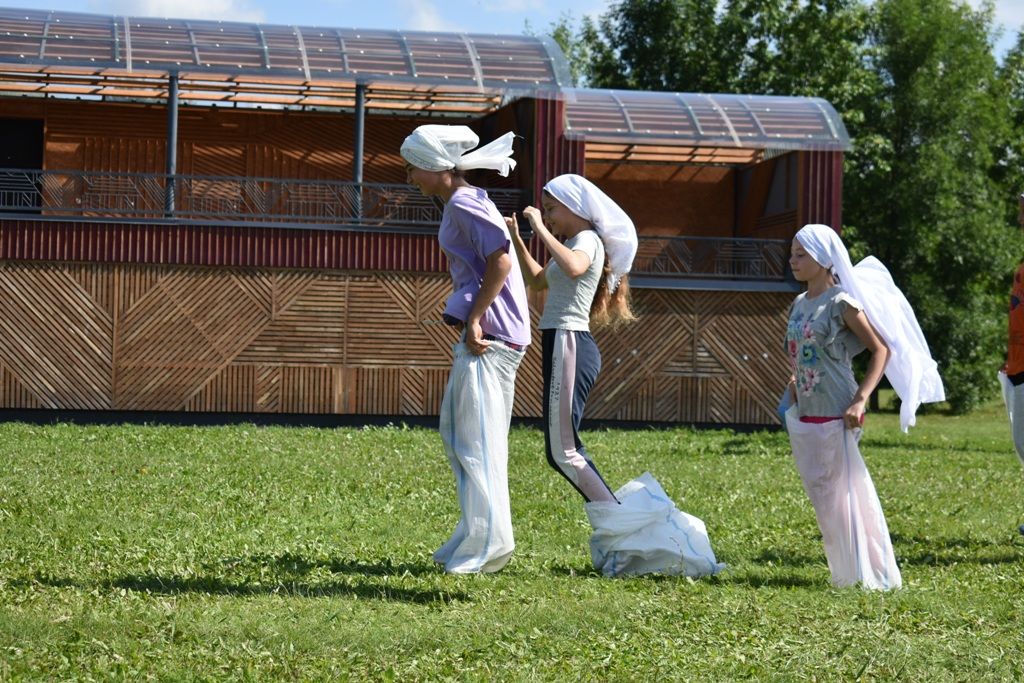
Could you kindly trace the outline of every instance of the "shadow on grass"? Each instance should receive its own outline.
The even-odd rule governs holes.
[[[191,576],[148,574],[128,574],[117,578],[93,582],[36,574],[31,579],[15,579],[10,584],[18,586],[42,585],[55,588],[102,589],[123,589],[154,594],[171,595],[194,593],[242,597],[266,595],[282,595],[304,597],[348,596],[363,599],[381,600],[425,604],[440,603],[447,604],[457,601],[472,601],[470,594],[460,590],[410,588],[359,578],[377,576],[401,576],[408,575],[399,568],[403,565],[350,563],[341,564],[308,562],[303,564],[290,560],[281,568],[304,574],[317,566],[335,567],[335,573],[350,573],[358,576],[340,581],[309,582],[284,573],[268,580],[232,580],[216,576]],[[422,566],[413,565],[423,573]],[[439,574],[435,568],[431,573]]]
[[[746,585],[754,588],[771,587],[791,588],[804,587],[821,587],[828,584],[816,578],[810,578],[789,572],[774,572],[769,574],[747,571],[730,572],[728,569],[712,578],[714,582],[726,585]]]
[[[781,450],[787,450],[789,447],[789,441],[780,436],[777,443],[766,443],[762,440],[746,438],[728,439],[724,440],[720,443],[721,455],[728,456],[756,455],[772,453]]]
[[[232,558],[224,560],[219,564],[233,568],[246,567],[272,568],[281,572],[304,575],[317,569],[326,569],[332,573],[352,575],[373,576],[411,576],[440,575],[442,571],[438,564],[430,561],[396,562],[389,558],[368,561],[351,558],[322,558],[312,559],[288,552],[276,555],[270,554],[257,554],[242,558]]]
[[[145,575],[129,575],[98,584],[110,588],[121,588],[158,594],[200,593],[231,596],[282,595],[305,597],[349,596],[359,598],[427,604],[438,602],[447,604],[456,601],[470,601],[470,595],[460,591],[415,589],[371,583],[328,582],[313,584],[291,581],[268,583],[233,582],[214,577],[190,577]]]
[[[804,577],[791,572],[777,571],[770,574],[757,573],[757,569],[734,570],[728,567],[718,574],[694,579],[694,581],[725,585],[745,584],[755,588],[766,587],[810,587],[823,585],[820,580]],[[561,566],[550,566],[547,571],[552,574],[577,578],[605,579],[602,574],[590,566]],[[624,578],[654,582],[688,582],[688,578],[684,576],[672,576],[653,574],[641,576]],[[807,564],[819,563],[808,560]],[[824,567],[824,559],[820,563]]]
[[[965,439],[944,443],[940,442],[902,441],[883,436],[867,439],[861,444],[865,453],[884,451],[903,453],[910,451],[919,454],[930,454],[936,456],[952,453],[961,453],[982,455],[987,454],[1001,456],[1007,453],[1006,449],[997,447],[985,447],[969,442]]]
[[[553,564],[546,567],[547,572],[553,575],[574,578],[592,578],[599,579],[604,578],[602,574],[591,565],[573,565]],[[665,578],[663,577],[653,577],[656,578]]]
[[[906,536],[893,533],[891,537],[896,550],[899,564],[926,566],[946,566],[959,564],[990,565],[1017,563],[1024,561],[1024,555],[1015,537],[1005,543],[969,538],[935,538],[915,536]]]
[[[769,564],[793,567],[813,566],[823,564],[825,561],[824,552],[818,555],[812,556],[803,555],[782,549],[767,549],[760,552],[752,561],[761,564]]]

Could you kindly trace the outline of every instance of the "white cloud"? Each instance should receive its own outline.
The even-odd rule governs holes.
[[[1015,31],[1020,28],[1024,21],[1024,4],[1017,0],[995,0],[994,4],[995,10],[995,24],[1001,24],[1008,30]],[[968,0],[968,4],[976,9],[981,7],[983,3],[982,0]]]
[[[443,16],[437,5],[429,0],[400,0],[399,7],[403,19],[402,28],[409,30],[456,32],[466,30],[446,20]]]
[[[998,33],[994,46],[994,55],[1000,60],[1006,55],[1013,45],[1019,32],[1024,29],[1024,4],[1019,0],[994,0],[994,27]],[[967,0],[968,4],[977,10],[983,4],[983,0]]]
[[[539,0],[484,0],[478,3],[484,11],[498,13],[502,13],[519,14],[531,12],[544,12],[549,4]]]
[[[266,22],[266,14],[263,9],[252,5],[249,0],[90,0],[90,10],[106,14],[184,19],[217,20],[262,23]]]

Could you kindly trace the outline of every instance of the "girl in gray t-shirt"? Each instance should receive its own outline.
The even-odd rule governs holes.
[[[542,201],[544,217],[536,207],[527,207],[522,213],[552,256],[543,267],[531,256],[519,233],[516,217],[507,219],[525,282],[533,290],[546,290],[547,298],[538,326],[542,334],[544,389],[543,416],[547,459],[549,464],[570,482],[586,501],[616,501],[615,497],[587,453],[578,432],[588,395],[600,372],[602,356],[590,331],[592,320],[598,325],[613,324],[633,319],[628,300],[628,284],[623,274],[614,292],[609,291],[610,267],[607,263],[605,245],[595,228],[587,219],[575,214],[546,191]]]
[[[794,372],[786,391],[795,402],[786,412],[784,417],[798,471],[816,514],[833,583],[839,587],[859,584],[867,588],[886,590],[900,587],[901,581],[886,523],[876,491],[858,447],[867,398],[880,381],[889,355],[888,348],[866,317],[863,306],[843,289],[832,273],[823,244],[835,247],[838,237],[826,226],[809,225],[798,232],[791,245],[790,265],[795,278],[807,284],[807,291],[798,296],[791,307],[784,344]],[[864,349],[872,352],[864,379],[858,384],[855,380],[850,360]]]
[[[703,521],[679,510],[654,478],[647,472],[613,492],[597,470],[580,439],[578,430],[588,396],[601,368],[600,352],[590,332],[591,326],[613,325],[634,319],[629,306],[626,277],[638,245],[633,223],[617,204],[592,183],[579,175],[565,174],[547,182],[542,199],[543,221],[539,209],[530,206],[522,212],[551,257],[545,268],[532,257],[520,235],[515,217],[506,218],[527,287],[548,292],[539,327],[542,332],[544,391],[544,429],[547,461],[582,495],[593,530],[589,546],[595,567],[608,576],[660,573],[699,576],[716,573],[723,567],[715,559]]]

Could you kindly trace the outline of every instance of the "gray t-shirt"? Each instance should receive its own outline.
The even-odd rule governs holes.
[[[849,308],[863,311],[863,306],[838,286],[834,286],[814,298],[808,298],[806,292],[799,295],[791,306],[786,334],[785,347],[794,371],[799,417],[841,417],[850,405],[858,387],[851,365],[852,358],[864,350],[864,346],[843,320],[843,314]]]
[[[559,329],[577,331],[589,331],[590,312],[593,299],[603,271],[605,252],[602,240],[594,230],[585,230],[565,241],[565,246],[571,250],[583,252],[591,259],[590,267],[577,278],[573,279],[567,276],[553,258],[548,261],[545,272],[548,288],[544,310],[538,325],[539,329]]]

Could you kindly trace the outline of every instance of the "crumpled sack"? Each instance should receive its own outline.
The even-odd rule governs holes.
[[[651,474],[646,472],[617,490],[615,495],[619,502],[589,502],[584,505],[593,530],[590,541],[591,558],[595,567],[607,577],[649,574],[680,575],[698,577],[715,574],[727,566],[716,561],[703,520],[679,510]]]

